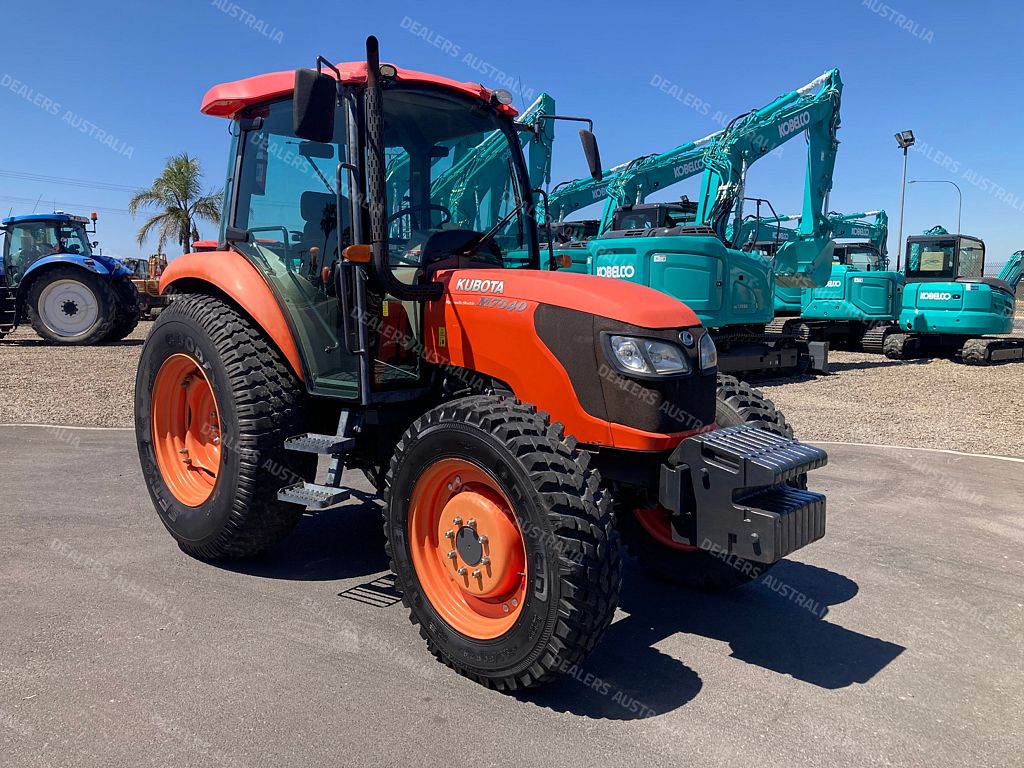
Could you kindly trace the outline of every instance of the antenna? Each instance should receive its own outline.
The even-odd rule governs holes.
[[[42,195],[41,193],[37,199],[36,203],[33,207],[32,213],[35,213],[39,203],[41,200]]]

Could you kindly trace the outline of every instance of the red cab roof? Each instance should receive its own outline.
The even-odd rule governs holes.
[[[204,97],[201,110],[204,114],[231,118],[247,107],[280,98],[291,93],[294,85],[294,71],[290,70],[261,75],[216,85],[208,91]],[[475,97],[486,102],[490,100],[492,92],[479,83],[461,82],[448,78],[396,67],[397,73],[393,80],[434,84]],[[366,79],[366,61],[337,63],[343,83],[364,83]],[[500,105],[498,109],[514,117],[518,112],[512,105]],[[333,72],[325,70],[327,74],[333,76]]]

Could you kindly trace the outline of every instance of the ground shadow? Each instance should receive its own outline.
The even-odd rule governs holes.
[[[388,569],[389,565],[384,549],[385,545],[382,523],[381,503],[373,496],[353,489],[352,499],[342,506],[319,513],[305,515],[293,531],[279,543],[258,557],[242,561],[212,561],[213,565],[223,569],[265,578],[308,581],[332,581],[377,574]]]
[[[0,339],[0,346],[35,347],[61,347],[65,345],[41,339],[6,339]],[[98,347],[132,347],[141,346],[145,343],[145,339],[125,339],[120,341],[110,342],[104,342],[89,346]]]
[[[895,360],[883,357],[879,357],[877,360],[873,360],[844,362],[830,362],[830,373],[836,373],[853,370],[863,370],[887,368],[897,366],[918,365],[927,364],[933,358],[916,358]]]
[[[632,720],[652,717],[684,706],[702,690],[701,677],[683,661],[657,649],[669,637],[683,633],[728,643],[731,657],[824,689],[837,689],[868,681],[903,652],[905,647],[848,629],[826,620],[829,607],[852,599],[859,591],[855,581],[823,568],[784,559],[755,582],[723,594],[708,594],[689,591],[655,578],[630,559],[624,578],[620,607],[626,615],[611,626],[593,653],[578,668],[566,666],[564,678],[544,687],[516,694],[519,698],[550,709],[596,719]],[[392,580],[378,585],[380,573],[387,570],[380,502],[371,495],[355,491],[353,500],[338,509],[304,517],[291,535],[261,557],[246,561],[215,562],[216,567],[264,578],[326,582],[373,575],[375,581],[362,585],[353,599],[386,608],[397,600]]]
[[[696,696],[702,684],[698,675],[682,662],[663,653],[654,646],[667,638],[680,633],[702,636],[728,643],[731,657],[829,690],[867,682],[905,650],[903,646],[862,634],[825,620],[829,607],[850,599],[859,591],[855,581],[822,568],[784,560],[758,581],[724,594],[705,594],[685,590],[654,578],[635,566],[627,569],[620,606],[629,615],[613,624],[593,655],[565,679],[536,691],[526,691],[519,697],[541,706],[586,717],[627,720],[651,717],[681,707]]]

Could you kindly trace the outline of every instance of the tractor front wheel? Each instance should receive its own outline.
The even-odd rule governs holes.
[[[621,566],[616,524],[597,472],[590,470],[574,443],[532,407],[494,396],[473,396],[442,405],[416,420],[400,439],[385,480],[385,531],[392,565],[413,623],[418,624],[429,649],[443,662],[465,676],[496,689],[511,690],[542,683],[580,663],[594,647],[612,619],[619,595]]]
[[[265,341],[250,321],[220,299],[204,295],[183,295],[163,312],[150,331],[142,351],[136,380],[135,413],[136,437],[144,478],[161,521],[185,552],[201,558],[239,558],[257,554],[286,535],[304,513],[300,506],[278,501],[276,492],[283,486],[312,477],[316,457],[284,450],[285,439],[305,430],[303,387],[286,365],[281,355]]]

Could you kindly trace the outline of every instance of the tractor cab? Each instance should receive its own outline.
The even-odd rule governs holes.
[[[10,287],[20,283],[24,275],[39,261],[50,256],[67,255],[90,259],[94,258],[89,234],[95,234],[96,214],[92,214],[92,219],[61,213],[11,217],[3,220],[4,243],[3,250],[3,272]],[[91,222],[94,227],[90,230],[86,228]]]

